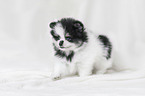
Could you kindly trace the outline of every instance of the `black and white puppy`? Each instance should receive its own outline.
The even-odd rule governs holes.
[[[55,22],[51,22],[48,26],[52,29],[51,30],[50,32],[53,39],[54,53],[55,59],[54,69],[52,73],[52,79],[60,79],[61,77],[78,74],[80,76],[86,76],[91,75],[94,70],[96,74],[102,74],[106,72],[108,68],[112,67],[112,59],[111,55],[112,51],[112,47],[111,43],[107,37],[103,35],[95,35],[95,34],[91,32],[86,30],[83,24],[79,21],[72,18],[64,18]]]

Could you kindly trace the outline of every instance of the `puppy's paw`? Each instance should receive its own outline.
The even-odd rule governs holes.
[[[57,80],[61,79],[61,75],[52,75],[51,78],[53,80]]]
[[[88,72],[80,72],[79,75],[81,77],[85,77],[91,75],[91,73],[90,72],[86,73]]]
[[[57,76],[59,77],[54,77],[51,79],[56,80],[62,79],[61,78],[61,76]]]
[[[106,70],[99,70],[95,72],[97,73],[95,74],[105,74],[106,72]]]

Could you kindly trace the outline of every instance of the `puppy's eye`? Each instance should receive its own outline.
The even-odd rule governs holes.
[[[72,41],[72,38],[70,37],[66,37],[66,40],[71,41]]]

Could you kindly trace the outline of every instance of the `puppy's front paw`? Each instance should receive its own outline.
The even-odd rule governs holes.
[[[51,78],[53,80],[57,80],[61,79],[61,75],[52,75]]]
[[[57,76],[59,77],[53,77],[53,80],[57,80],[61,79],[61,76]]]
[[[86,73],[88,72],[80,72],[79,75],[81,77],[85,77],[91,75],[91,73],[90,72]]]
[[[106,70],[99,70],[95,72],[97,73],[95,74],[105,74],[106,72]]]

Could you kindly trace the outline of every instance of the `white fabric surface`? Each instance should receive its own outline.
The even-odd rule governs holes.
[[[0,3],[0,96],[66,96],[130,96],[144,96],[145,94],[145,55],[145,16],[145,0],[1,0]],[[56,19],[62,18],[63,17],[73,17],[83,21],[87,28],[97,33],[107,34],[113,42],[115,53],[114,67],[118,72],[109,73],[105,75],[95,75],[87,77],[81,78],[76,76],[72,77],[65,78],[61,80],[55,81],[51,81],[49,77],[52,68],[53,60],[52,55],[51,40],[48,35],[48,23]]]

